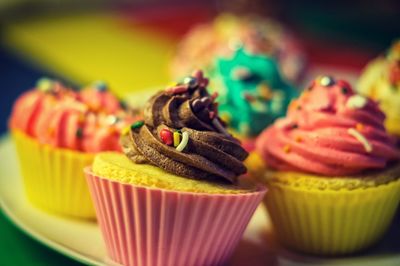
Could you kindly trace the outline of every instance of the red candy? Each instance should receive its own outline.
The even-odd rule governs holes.
[[[169,130],[164,128],[164,129],[161,130],[159,134],[161,139],[164,144],[171,146],[173,145],[173,133]]]

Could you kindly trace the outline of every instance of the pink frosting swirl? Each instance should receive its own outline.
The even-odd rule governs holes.
[[[396,148],[395,141],[386,131],[383,124],[385,116],[376,102],[356,94],[348,83],[342,80],[335,80],[327,75],[314,81],[310,87],[296,100],[291,103],[286,117],[278,120],[258,137],[256,144],[256,148],[269,166],[275,169],[285,171],[298,171],[330,176],[340,176],[360,173],[368,169],[381,169],[386,167],[389,162],[400,159],[400,151]]]
[[[10,128],[19,130],[36,139],[41,143],[50,145],[54,147],[64,148],[91,153],[111,150],[120,151],[119,139],[121,130],[125,127],[132,123],[135,119],[127,114],[121,107],[117,98],[109,92],[105,90],[100,90],[95,87],[90,87],[78,92],[65,87],[58,82],[52,82],[51,88],[49,88],[45,91],[37,89],[29,91],[20,96],[14,104],[9,124]]]

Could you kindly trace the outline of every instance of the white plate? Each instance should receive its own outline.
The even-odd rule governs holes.
[[[6,135],[0,142],[0,153],[1,157],[0,164],[0,205],[4,212],[22,231],[51,248],[75,260],[92,265],[112,265],[107,256],[99,228],[95,222],[70,219],[49,214],[33,207],[26,199],[23,190],[22,181],[19,171],[14,146],[10,138]],[[396,244],[396,240],[386,238],[381,247],[360,256],[351,258],[332,259],[308,257],[286,251],[275,242],[271,233],[271,228],[265,209],[261,206],[257,210],[246,231],[242,240],[231,261],[230,265],[270,265],[276,263],[283,265],[387,265],[400,265],[400,253],[390,252],[385,251],[389,243]],[[399,230],[393,231],[392,238],[396,238],[398,243]],[[392,249],[400,246],[391,246]]]

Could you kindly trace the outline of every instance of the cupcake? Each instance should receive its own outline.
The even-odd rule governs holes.
[[[252,215],[265,194],[265,189],[257,186],[245,177],[246,170],[243,161],[248,155],[239,142],[228,133],[219,117],[214,100],[208,93],[206,88],[208,81],[199,70],[190,77],[186,78],[185,82],[155,94],[146,104],[144,111],[144,120],[131,125],[131,129],[122,136],[121,141],[125,155],[110,152],[97,155],[92,166],[86,169],[87,178],[100,226],[110,258],[115,262],[124,265],[219,265],[227,261],[240,239]]]
[[[47,211],[54,213],[82,218],[94,218],[95,214],[84,175],[82,169],[93,162],[94,154],[101,151],[120,151],[119,138],[121,129],[133,121],[120,106],[118,99],[106,90],[105,85],[96,84],[78,92],[66,87],[59,82],[47,79],[40,79],[35,89],[29,91],[20,96],[14,104],[9,124],[19,159],[21,172],[23,177],[28,200],[36,206]]]
[[[368,64],[360,77],[358,84],[359,93],[372,98],[378,101],[381,108],[385,113],[386,115],[385,125],[389,133],[390,133],[400,138],[400,40],[396,40],[385,55],[380,56]]]
[[[265,200],[266,205],[278,237],[285,246],[301,251],[321,255],[348,254],[369,247],[378,241],[386,231],[392,220],[400,199],[400,151],[396,148],[394,139],[386,131],[384,125],[385,116],[376,102],[355,93],[347,82],[326,76],[318,79],[296,100],[290,106],[286,117],[279,119],[259,136],[256,145],[257,151],[265,163],[264,172],[260,179],[268,185],[269,193]]]
[[[219,107],[220,115],[231,129],[235,132],[242,141],[244,146],[249,152],[254,148],[254,138],[264,129],[276,119],[285,115],[288,106],[291,100],[298,95],[298,91],[281,77],[278,67],[275,60],[269,57],[262,55],[251,54],[240,47],[231,58],[218,58],[216,62],[216,67],[211,76],[213,84],[213,89],[218,95]]]
[[[229,13],[225,13],[216,17],[213,21],[197,25],[191,30],[186,35],[178,46],[170,66],[170,71],[172,76],[177,79],[182,78],[185,74],[198,68],[204,68],[207,76],[214,66],[214,61],[216,57],[230,57],[239,47],[244,47],[250,52],[256,54],[261,54],[269,56],[276,60],[285,78],[295,83],[301,79],[305,69],[305,57],[298,43],[293,36],[278,23],[274,21],[255,15],[249,15],[237,16]]]

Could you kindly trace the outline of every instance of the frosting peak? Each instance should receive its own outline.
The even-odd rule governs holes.
[[[350,174],[356,174],[368,169],[380,169],[386,167],[388,162],[400,159],[400,151],[396,149],[394,139],[387,134],[383,124],[385,116],[379,108],[376,102],[355,93],[349,84],[343,80],[337,80],[328,76],[324,76],[315,80],[310,87],[303,92],[299,99],[292,101],[286,117],[278,120],[274,125],[264,131],[257,140],[257,148],[269,165],[279,170],[301,171],[330,176],[338,176]]]
[[[166,171],[190,178],[208,179],[220,181],[225,180],[234,183],[239,175],[243,174],[247,171],[242,161],[247,157],[247,152],[241,147],[239,141],[228,134],[223,123],[218,116],[217,104],[215,101],[216,95],[209,95],[206,89],[208,82],[201,71],[195,71],[191,76],[184,79],[182,83],[155,94],[147,103],[144,110],[144,122],[133,124],[130,133],[122,137],[122,143],[126,155],[136,163],[147,162],[158,166]]]

